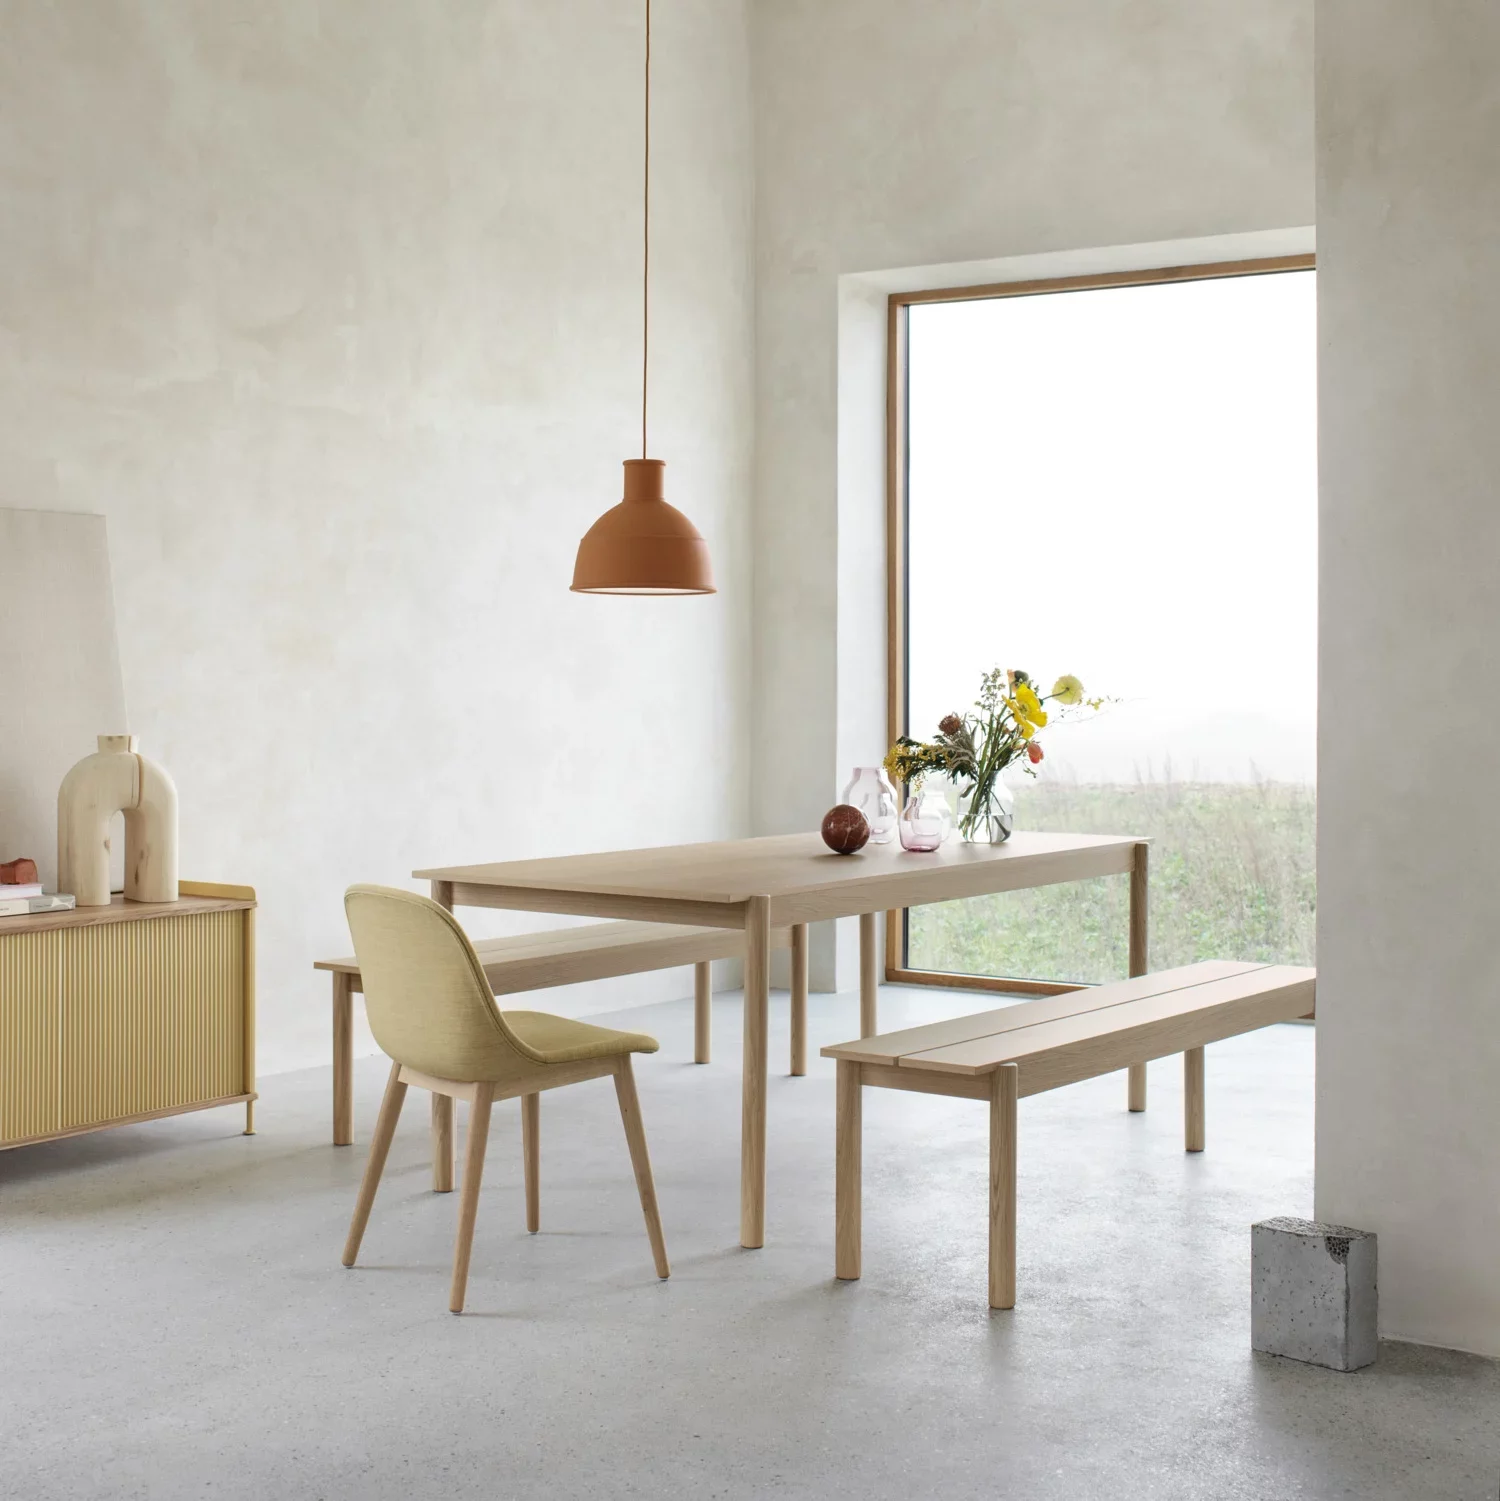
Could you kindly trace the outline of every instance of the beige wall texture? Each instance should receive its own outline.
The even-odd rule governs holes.
[[[327,985],[308,968],[318,953],[348,950],[340,893],[353,880],[403,882],[417,865],[745,833],[748,821],[752,256],[748,44],[741,0],[673,0],[656,8],[654,454],[668,460],[669,491],[708,535],[722,593],[700,600],[589,599],[567,592],[577,538],[620,495],[621,463],[638,445],[641,8],[605,0],[356,0],[215,7],[182,0],[7,5],[0,59],[0,505],[101,512],[107,515],[130,728],[179,783],[184,876],[252,883],[261,893],[261,1070],[327,1062]],[[577,1011],[684,991],[682,972],[556,997]]]
[[[1500,468],[1500,303],[1494,290],[1500,219],[1500,12],[1476,0],[1429,8],[1385,0],[1318,0],[1318,174],[1322,574],[1321,587],[1317,1214],[1378,1232],[1383,1333],[1500,1356],[1500,1147],[1500,1044],[1494,940],[1500,877],[1500,805],[1490,793],[1499,763],[1500,507],[1495,499]]]
[[[754,9],[758,301],[755,556],[754,826],[762,833],[809,826],[835,798],[852,765],[883,752],[884,656],[859,649],[884,630],[883,604],[852,560],[877,548],[883,479],[868,455],[839,469],[841,275],[1311,225],[1313,219],[1312,0],[1274,0],[1248,7],[1237,0],[1066,0],[1041,6],[1014,0],[942,5],[923,0],[762,0]],[[825,932],[813,945],[816,983],[853,982]],[[845,370],[843,398],[864,403],[879,384]],[[844,284],[845,311],[857,315],[869,291]],[[868,337],[848,331],[845,350],[856,357]],[[983,575],[965,564],[958,571],[966,586],[979,586]]]

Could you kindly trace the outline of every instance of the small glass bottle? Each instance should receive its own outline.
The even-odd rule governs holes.
[[[841,802],[855,807],[863,813],[870,828],[870,844],[888,844],[896,835],[898,801],[894,788],[881,767],[858,767],[845,788]]]
[[[953,818],[946,798],[938,790],[919,787],[909,796],[900,816],[898,825],[900,841],[904,849],[914,852],[933,852],[941,846],[952,830]]]

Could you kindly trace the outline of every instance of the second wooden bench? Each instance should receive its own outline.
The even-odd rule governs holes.
[[[607,922],[474,942],[474,946],[494,995],[501,996],[688,965],[695,966],[695,1063],[708,1063],[711,1049],[711,962],[742,957],[745,934],[738,930],[641,922]],[[314,968],[333,973],[333,1144],[352,1144],[353,993],[363,993],[358,962],[354,957],[316,961]],[[791,948],[791,1074],[806,1073],[807,930],[805,926],[772,932],[773,948]]]
[[[835,1265],[837,1278],[856,1281],[861,1275],[861,1124],[863,1087],[878,1087],[971,1098],[989,1103],[990,1137],[989,1250],[989,1305],[999,1310],[1015,1303],[1017,1099],[1181,1052],[1185,1063],[1185,1147],[1192,1153],[1205,1147],[1204,1046],[1274,1023],[1298,1020],[1314,1011],[1315,971],[1305,968],[1224,961],[1211,961],[821,1049],[837,1061]]]

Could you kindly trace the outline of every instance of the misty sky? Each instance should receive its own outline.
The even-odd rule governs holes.
[[[1315,273],[1295,273],[912,307],[910,315],[911,732],[924,738],[945,711],[971,706],[981,674],[993,665],[1026,667],[1048,685],[1059,672],[1076,672],[1089,691],[1122,699],[1091,722],[1044,735],[1049,767],[1084,781],[1133,780],[1138,773],[1216,780],[1262,777],[1311,783],[1315,775],[1316,655],[1316,374]]]

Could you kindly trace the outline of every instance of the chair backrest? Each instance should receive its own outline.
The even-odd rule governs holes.
[[[471,942],[450,913],[435,902],[414,893],[372,885],[354,885],[346,892],[345,907],[359,965],[369,1022],[376,1041],[392,1061],[451,1080],[501,1079],[542,1061],[515,1036],[499,1011]]]

